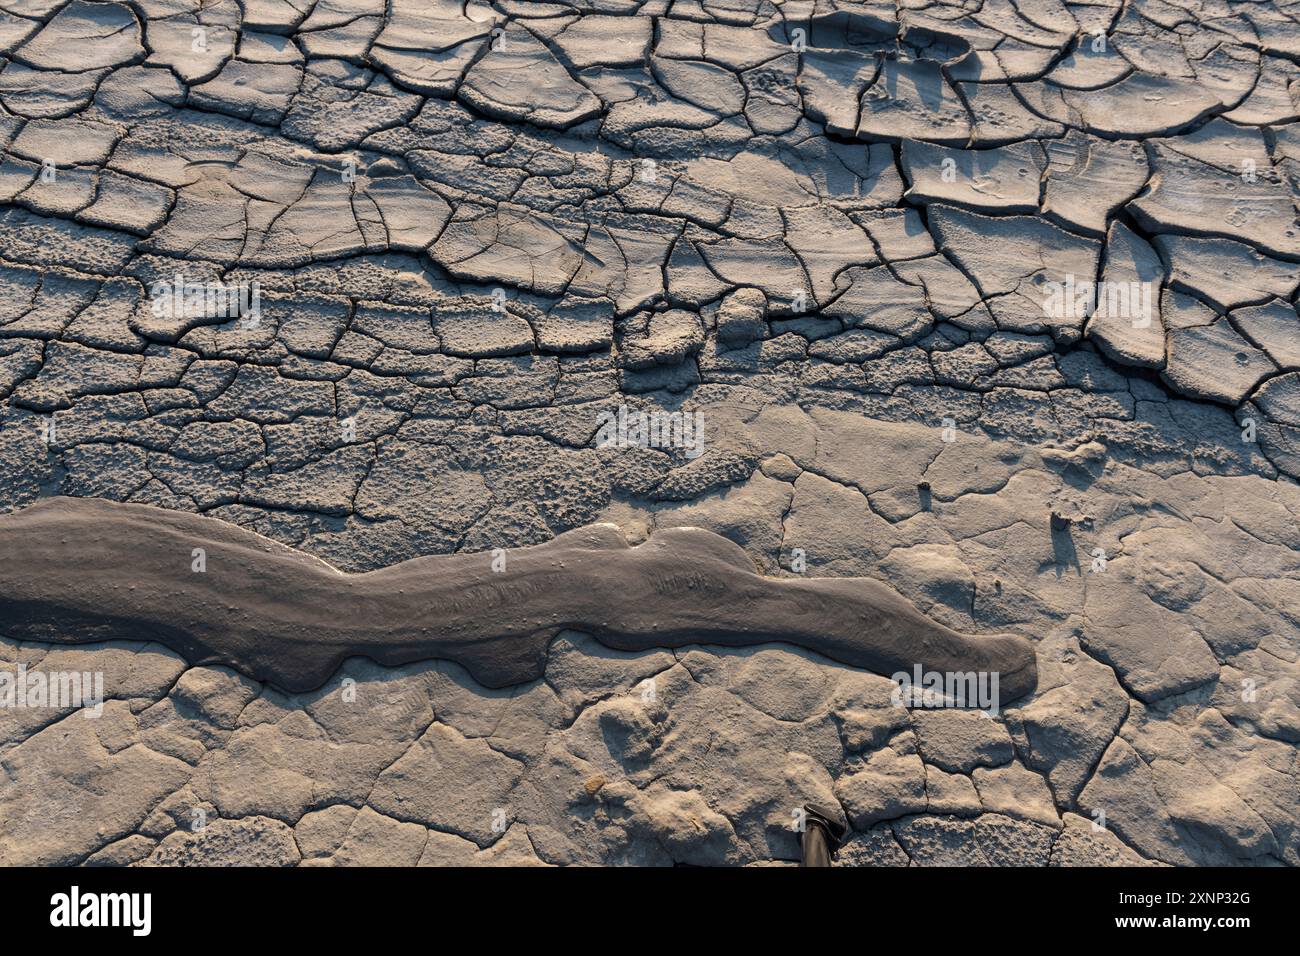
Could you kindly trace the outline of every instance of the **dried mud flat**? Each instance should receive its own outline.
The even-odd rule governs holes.
[[[102,707],[0,705],[0,864],[760,864],[798,859],[793,812],[808,801],[836,810],[852,827],[843,865],[1300,864],[1300,317],[1300,6],[1274,2],[773,3],[756,0],[597,0],[545,3],[345,0],[182,3],[0,0],[0,528],[33,528],[32,515],[130,511],[133,527],[226,528],[177,545],[173,588],[226,594],[211,540],[257,540],[287,563],[365,575],[478,560],[503,604],[537,597],[511,570],[595,534],[680,560],[651,577],[650,603],[713,587],[704,556],[787,592],[875,579],[935,621],[916,633],[1015,634],[1033,643],[1038,682],[991,717],[971,709],[896,707],[896,684],[815,643],[687,641],[621,651],[571,627],[547,636],[523,682],[488,688],[454,660],[346,660],[317,688],[293,694],[238,654],[218,664],[179,640],[69,613],[90,595],[130,611],[137,580],[163,594],[145,530],[92,541],[77,524],[5,536],[0,579],[41,591],[35,555],[60,554],[37,615],[0,593],[0,692],[40,675],[102,675]],[[475,632],[471,665],[501,638]],[[267,587],[266,608],[303,602]]]

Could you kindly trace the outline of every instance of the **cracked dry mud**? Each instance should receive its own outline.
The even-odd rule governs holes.
[[[352,657],[318,689],[294,695],[225,666],[193,666],[161,643],[22,641],[0,619],[0,670],[103,672],[107,699],[97,720],[70,708],[0,709],[0,864],[364,864],[763,863],[798,859],[791,812],[808,801],[835,809],[852,827],[840,863],[881,865],[1300,864],[1300,317],[1300,7],[1295,2],[992,0],[893,4],[724,0],[111,2],[0,0],[0,508],[11,513],[62,494],[208,515],[358,574],[426,555],[504,553],[607,521],[635,545],[671,527],[698,526],[731,539],[766,577],[876,578],[960,633],[1015,633],[1034,641],[1038,688],[997,713],[895,707],[892,681],[784,643],[615,650],[570,629],[550,642],[540,679],[492,690],[446,659],[389,667]],[[599,447],[598,416],[619,409],[701,413],[704,449]],[[153,308],[173,277],[261,289],[258,320]],[[1144,322],[1108,309],[1044,310],[1044,296],[1066,279],[1150,290]],[[48,588],[76,587],[76,562]]]

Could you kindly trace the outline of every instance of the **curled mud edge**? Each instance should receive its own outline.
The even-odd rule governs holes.
[[[599,524],[566,533],[545,544],[507,550],[504,571],[494,571],[492,553],[425,556],[366,573],[344,574],[323,561],[223,521],[149,506],[79,498],[51,498],[0,518],[0,632],[14,639],[70,644],[117,640],[157,640],[195,665],[222,664],[293,693],[319,689],[348,657],[363,656],[389,666],[446,658],[464,666],[479,683],[495,689],[541,678],[550,640],[562,630],[583,631],[613,649],[635,651],[699,644],[742,646],[783,641],[885,676],[901,671],[998,672],[1001,704],[1033,691],[1038,674],[1032,644],[1016,634],[965,636],[926,617],[910,602],[880,582],[864,578],[771,578],[760,576],[741,547],[713,532],[692,528],[661,530],[640,546],[630,547],[615,525]],[[206,571],[193,571],[195,549],[202,549]]]

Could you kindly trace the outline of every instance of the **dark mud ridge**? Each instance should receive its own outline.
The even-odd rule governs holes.
[[[1013,635],[964,636],[928,618],[886,585],[864,578],[777,579],[760,576],[743,550],[723,537],[701,529],[662,530],[641,546],[630,547],[614,525],[595,525],[567,533],[543,545],[495,552],[421,557],[368,573],[346,574],[317,559],[225,522],[155,507],[79,498],[52,498],[0,519],[0,626],[12,638],[74,644],[112,639],[157,640],[196,664],[223,664],[294,693],[318,688],[347,657],[362,655],[389,666],[435,658],[457,661],[485,686],[502,687],[540,678],[549,641],[562,629],[581,630],[613,649],[633,650],[701,643],[734,646],[787,642],[886,676],[901,671],[998,673],[1001,703],[1026,695],[1036,684],[1036,660],[1029,640]]]

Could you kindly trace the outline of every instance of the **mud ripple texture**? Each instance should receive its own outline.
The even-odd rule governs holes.
[[[195,666],[143,639],[71,647],[5,637],[2,667],[102,670],[110,699],[98,721],[59,711],[0,710],[0,862],[132,863],[767,862],[795,857],[790,812],[807,799],[841,808],[854,830],[844,862],[1300,864],[1300,488],[1300,225],[1300,13],[1293,2],[772,3],[747,0],[448,3],[435,0],[173,3],[0,0],[0,506],[10,512],[64,494],[215,517],[355,573],[428,556],[522,548],[604,521],[636,543],[672,527],[700,526],[732,540],[766,576],[876,577],[957,632],[1014,632],[1036,642],[1039,687],[997,717],[891,707],[888,681],[791,646],[612,650],[573,630],[551,641],[542,678],[492,691],[447,660],[388,667],[351,660],[318,690],[292,696],[220,666]],[[702,413],[705,450],[595,447],[598,415],[619,408]],[[155,313],[150,290],[179,275],[192,283],[259,284],[261,321]],[[1150,320],[1041,307],[1048,285],[1070,277],[1151,288]]]

